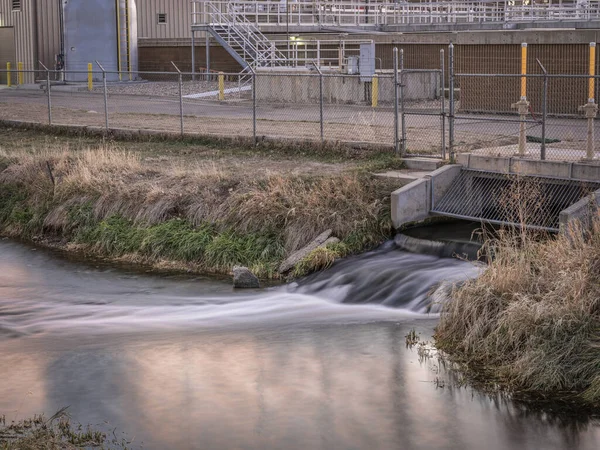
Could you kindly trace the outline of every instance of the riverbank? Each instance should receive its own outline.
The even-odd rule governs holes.
[[[363,251],[389,238],[391,231],[389,216],[389,194],[398,186],[397,182],[372,177],[371,171],[397,167],[400,163],[387,153],[350,151],[339,148],[326,149],[320,152],[313,149],[261,147],[257,148],[220,144],[168,141],[107,141],[93,137],[54,135],[36,131],[0,129],[0,234],[112,259],[139,262],[157,267],[207,273],[229,273],[234,265],[245,265],[262,278],[282,278],[277,269],[286,257],[309,243],[322,232],[330,229],[339,242],[302,260],[300,275],[329,264],[336,258]]]
[[[550,402],[585,408],[598,414],[600,404],[600,215],[589,233],[578,228],[568,235],[540,239],[529,232],[501,233],[499,238],[488,241],[487,249],[495,258],[479,278],[470,280],[453,292],[453,300],[444,305],[434,343],[479,384],[508,392],[534,403]]]

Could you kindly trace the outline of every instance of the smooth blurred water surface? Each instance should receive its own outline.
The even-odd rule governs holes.
[[[378,251],[334,265],[333,269],[293,285],[248,292],[233,291],[228,280],[149,274],[126,268],[65,259],[62,255],[3,239],[0,243],[0,413],[12,420],[43,412],[50,415],[67,404],[72,417],[83,424],[94,424],[133,441],[131,448],[216,449],[545,449],[600,449],[600,428],[593,422],[535,413],[499,399],[491,399],[468,388],[457,388],[435,359],[420,363],[416,350],[406,349],[404,336],[414,327],[425,340],[431,336],[437,316],[428,314],[427,294],[442,280],[458,281],[476,275],[478,268],[467,262],[401,252],[389,244]]]

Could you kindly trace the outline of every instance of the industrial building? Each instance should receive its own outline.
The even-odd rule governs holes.
[[[500,67],[488,67],[488,71],[501,72],[502,58],[508,47],[526,41],[533,45],[544,46],[543,51],[558,64],[569,67],[569,56],[578,54],[578,48],[600,40],[600,0],[409,0],[259,0],[255,1],[157,0],[0,0],[0,69],[10,63],[15,71],[21,62],[24,70],[65,69],[72,81],[83,79],[89,63],[100,62],[113,79],[132,80],[138,71],[157,70],[172,70],[171,61],[175,61],[182,70],[239,72],[247,67],[301,66],[313,61],[343,70],[346,60],[367,40],[375,43],[378,68],[391,68],[391,47],[404,45],[408,65],[417,64],[422,67],[438,63],[439,49],[451,43],[471,45],[473,52],[482,52],[477,46],[487,45],[488,62]],[[0,72],[0,83],[4,83],[6,75]],[[564,46],[574,46],[569,53]]]

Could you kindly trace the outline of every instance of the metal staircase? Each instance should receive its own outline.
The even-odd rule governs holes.
[[[250,22],[228,2],[222,10],[222,3],[218,4],[208,1],[204,2],[206,29],[247,72],[260,67],[271,67],[287,65],[287,60],[283,54],[277,50],[275,45],[262,33],[256,25]]]

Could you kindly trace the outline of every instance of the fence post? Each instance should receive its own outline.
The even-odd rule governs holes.
[[[253,139],[254,145],[257,145],[257,116],[256,93],[256,74],[254,70],[249,66],[248,67],[251,72],[252,80],[252,110],[253,132]]]
[[[24,83],[23,62],[18,62],[17,65],[18,72],[17,75],[17,80],[19,85],[23,85]]]
[[[105,113],[105,128],[107,132],[109,128],[108,102],[107,87],[107,81],[106,72],[101,64],[96,60],[96,63],[99,67],[102,72],[103,84],[104,105]]]
[[[324,144],[324,96],[323,75],[318,63],[312,62],[319,75],[319,96],[320,118],[320,133],[321,143]]]
[[[454,47],[452,43],[449,46],[449,114],[448,118],[449,134],[449,150],[450,162],[454,163],[455,159],[454,149],[455,135],[455,128],[454,124],[455,116],[455,86],[454,63]]]
[[[441,81],[440,79],[441,87],[441,141],[442,159],[446,159],[446,125],[445,102],[445,54],[443,48],[440,51]]]
[[[399,120],[398,109],[399,97],[398,90],[399,86],[398,79],[398,49],[396,46],[393,50],[394,83],[394,150],[397,157],[399,153],[399,140],[398,136],[399,132]]]
[[[183,137],[184,134],[184,120],[183,97],[183,82],[182,73],[172,60],[171,63],[174,67],[178,73],[179,98],[180,114],[180,132]]]
[[[548,74],[545,68],[537,58],[536,60],[544,75],[543,80],[543,86],[542,109],[542,114],[541,135],[542,133],[541,141],[540,156],[541,160],[546,160],[546,131],[547,109],[548,81]]]
[[[404,53],[403,49],[400,49],[399,61],[400,79],[400,100],[401,122],[401,154],[403,157],[406,156],[406,124],[405,109],[405,105],[404,78]]]
[[[48,114],[48,121],[49,125],[52,125],[51,100],[51,91],[50,72],[48,68],[40,61],[38,61],[41,67],[45,69],[46,71],[46,80],[47,86],[46,86]]]

